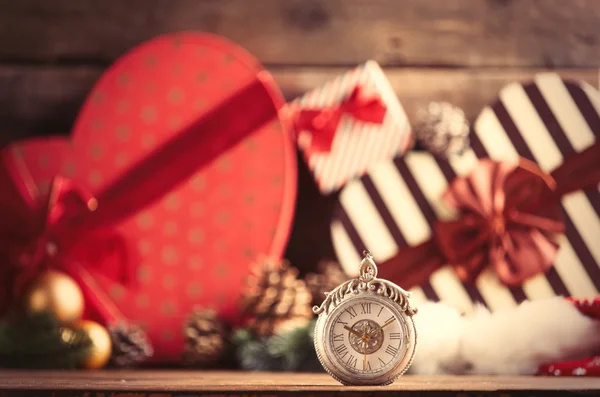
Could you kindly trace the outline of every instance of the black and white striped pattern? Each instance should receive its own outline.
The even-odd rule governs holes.
[[[490,157],[494,159],[516,162],[519,156],[535,161],[546,171],[551,171],[561,164],[565,157],[590,146],[600,136],[600,93],[587,83],[565,81],[552,72],[536,76],[535,81],[525,85],[514,83],[503,88],[497,101],[482,111],[473,126],[471,149],[461,157],[445,162],[425,153],[410,153],[391,162],[381,163],[361,179],[348,183],[341,193],[331,226],[333,243],[340,262],[349,273],[357,274],[361,250],[369,247],[377,261],[381,262],[396,254],[400,247],[417,244],[430,238],[432,225],[438,219],[446,219],[453,215],[440,204],[440,197],[454,177],[467,175],[476,164],[478,158]],[[435,272],[424,285],[413,289],[416,299],[442,300],[466,312],[472,310],[474,302],[478,302],[494,310],[509,308],[526,299],[538,299],[557,295],[588,296],[600,292],[600,190],[593,189],[585,192],[576,192],[563,198],[562,205],[566,223],[566,231],[553,267],[550,271],[527,281],[520,287],[510,289],[501,284],[491,269],[486,270],[473,285],[462,283],[451,268],[447,266]],[[380,269],[381,276],[385,278],[385,269]]]

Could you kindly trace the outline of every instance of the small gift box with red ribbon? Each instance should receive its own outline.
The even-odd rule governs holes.
[[[161,36],[138,46],[116,61],[101,77],[83,105],[70,137],[38,138],[12,144],[0,152],[0,284],[0,307],[5,310],[17,300],[25,284],[45,269],[55,269],[68,274],[78,282],[84,293],[87,316],[111,327],[125,321],[142,325],[154,347],[153,361],[179,361],[185,347],[184,325],[196,308],[213,309],[222,319],[234,321],[239,317],[239,295],[252,262],[259,256],[281,259],[292,221],[296,183],[294,143],[278,113],[286,103],[271,77],[249,53],[221,37],[198,33],[180,33]]]
[[[388,160],[396,155],[405,153],[413,144],[410,126],[406,115],[393,89],[379,65],[374,61],[370,61],[309,92],[289,104],[289,113],[296,132],[296,137],[304,158],[315,179],[319,189],[324,195],[340,189],[348,180],[360,176],[377,162]]]
[[[594,296],[600,289],[600,191],[600,146],[596,141],[600,133],[600,93],[586,83],[562,80],[557,74],[537,75],[534,81],[523,84],[514,83],[502,88],[499,99],[479,113],[470,135],[471,147],[462,156],[444,160],[426,153],[413,152],[378,165],[359,180],[349,182],[341,192],[331,227],[333,243],[339,259],[348,272],[356,274],[361,250],[369,247],[380,264],[380,275],[406,288],[411,288],[417,299],[442,300],[466,312],[472,311],[475,303],[486,305],[492,310],[512,307],[525,300],[556,296]]]

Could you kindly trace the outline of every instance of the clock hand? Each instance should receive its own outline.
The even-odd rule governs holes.
[[[351,333],[360,338],[363,338],[363,335],[362,335],[356,331],[351,328],[347,326],[345,326],[343,327]]]
[[[390,320],[384,324],[381,328],[382,329],[389,325],[393,322],[394,322],[394,319],[393,319],[391,320]]]
[[[376,333],[392,323],[395,320],[393,319],[387,322],[382,326],[366,335],[367,337],[371,337],[372,336]]]
[[[367,363],[367,344],[368,343],[364,342],[365,343],[364,352],[363,370],[364,371],[366,371]]]

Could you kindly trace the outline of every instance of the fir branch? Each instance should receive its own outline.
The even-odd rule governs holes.
[[[236,350],[236,357],[239,365],[242,369],[252,371],[278,371],[301,372],[319,372],[323,370],[318,361],[314,347],[313,338],[315,321],[313,320],[308,326],[300,327],[288,332],[265,338],[258,337],[247,329],[241,329],[235,332],[232,339],[232,343]]]
[[[65,369],[76,368],[92,347],[92,342],[85,331],[62,327],[54,316],[48,313],[26,315],[0,323],[0,367],[7,368]]]

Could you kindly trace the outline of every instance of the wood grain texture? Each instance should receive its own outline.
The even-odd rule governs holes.
[[[533,78],[538,73],[550,72],[546,69],[460,69],[386,68],[385,73],[407,113],[410,120],[415,120],[418,110],[422,108],[430,101],[448,101],[462,108],[469,119],[473,120],[485,105],[489,103],[497,96],[500,89],[506,84],[516,81],[525,81]],[[292,98],[320,85],[342,73],[346,69],[338,68],[284,68],[272,70],[274,77],[288,98]],[[585,81],[598,88],[598,69],[561,69],[552,71],[567,79],[576,79]]]
[[[596,0],[340,0],[130,0],[126,1],[66,0],[0,0],[0,60],[21,61],[110,62],[134,45],[166,32],[196,30],[220,34],[238,43],[253,53],[264,63],[271,65],[351,65],[373,58],[384,65],[435,65],[569,67],[600,66],[600,6]]]
[[[77,371],[67,372],[45,371],[9,371],[0,372],[0,390],[38,390],[42,389],[57,391],[63,390],[108,391],[112,392],[127,391],[216,392],[228,393],[233,392],[292,392],[296,393],[309,392],[315,394],[322,392],[360,392],[364,394],[382,391],[398,393],[405,392],[455,392],[499,392],[509,393],[516,391],[559,391],[565,393],[572,391],[600,391],[600,379],[588,378],[496,377],[438,376],[405,376],[390,386],[384,387],[343,387],[327,374],[224,372],[183,371],[179,370],[163,371],[140,370],[118,371]]]
[[[101,72],[99,68],[81,67],[58,68],[32,67],[0,67],[0,147],[10,141],[21,137],[52,134],[67,134],[88,92]]]
[[[67,134],[87,94],[104,68],[88,66],[55,67],[49,66],[35,66],[24,67],[0,66],[0,146],[16,138],[36,135]],[[448,101],[463,108],[470,120],[474,119],[481,109],[495,97],[502,86],[510,82],[530,79],[537,73],[544,72],[544,69],[441,69],[387,68],[386,73],[410,118],[414,120],[419,109],[423,108],[429,101],[438,100]],[[271,67],[271,71],[287,99],[292,99],[307,91],[317,87],[348,69],[340,67],[317,68]],[[594,69],[562,69],[555,71],[564,77],[586,81],[598,87],[598,71]]]

